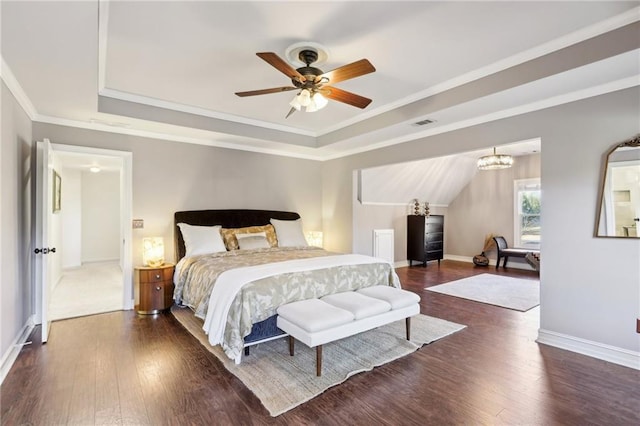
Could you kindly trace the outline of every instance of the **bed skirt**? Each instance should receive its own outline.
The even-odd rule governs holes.
[[[274,315],[266,319],[252,325],[251,333],[244,338],[245,345],[260,341],[267,339],[273,338],[280,335],[284,336],[286,333],[279,329],[276,324],[277,322],[277,315]]]

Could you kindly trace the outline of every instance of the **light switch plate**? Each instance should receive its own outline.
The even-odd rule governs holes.
[[[142,219],[133,219],[132,224],[132,228],[135,229],[140,229],[144,228],[144,220]]]

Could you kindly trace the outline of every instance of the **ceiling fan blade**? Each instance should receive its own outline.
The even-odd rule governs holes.
[[[334,87],[328,86],[324,86],[321,91],[322,95],[330,99],[341,102],[363,109],[367,107],[372,101],[372,100],[350,92]]]
[[[281,87],[251,91],[239,92],[234,93],[238,96],[243,97],[259,95],[267,94],[284,92],[286,91],[297,90],[297,88],[292,86],[285,87]]]
[[[360,60],[343,66],[323,74],[316,78],[316,82],[323,78],[328,78],[328,83],[333,84],[367,74],[376,71],[375,67],[366,59],[362,59]]]
[[[276,54],[272,52],[259,52],[255,54],[293,80],[296,77],[301,83],[306,81],[305,77],[290,65],[287,63]]]

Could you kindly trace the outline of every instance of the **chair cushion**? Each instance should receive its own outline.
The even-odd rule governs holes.
[[[509,248],[500,251],[501,255],[504,256],[525,257],[527,253],[531,252],[531,250],[525,249],[521,249]]]
[[[391,305],[392,309],[399,309],[419,302],[420,298],[417,294],[404,290],[384,285],[363,288],[357,291],[359,293],[367,296],[386,301]]]
[[[375,298],[369,297],[359,293],[351,291],[333,294],[322,297],[321,300],[332,305],[351,312],[357,320],[389,311],[391,310],[391,306],[388,302]]]
[[[278,307],[277,313],[290,322],[310,333],[316,332],[341,325],[345,323],[353,321],[355,317],[351,312],[337,307],[318,299],[309,299],[295,302]]]

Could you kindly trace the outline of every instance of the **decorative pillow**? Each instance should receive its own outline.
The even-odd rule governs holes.
[[[221,226],[196,226],[183,223],[179,223],[178,225],[182,234],[185,244],[186,253],[185,256],[188,257],[192,256],[226,251],[225,245],[220,233]]]
[[[271,223],[275,228],[279,248],[280,247],[289,247],[308,246],[308,243],[305,238],[302,229],[302,223],[301,219],[293,220],[294,221],[286,220],[269,219]]]
[[[269,224],[270,225],[255,226],[240,228],[222,228],[221,232],[225,245],[228,250],[237,250],[239,247],[238,241],[236,237],[237,234],[247,234],[265,232],[266,238],[270,247],[278,247],[278,242],[275,230],[273,226]]]
[[[254,249],[261,248],[269,248],[270,245],[266,237],[266,232],[261,232],[257,233],[242,233],[236,234],[236,238],[238,242],[240,250]]]

